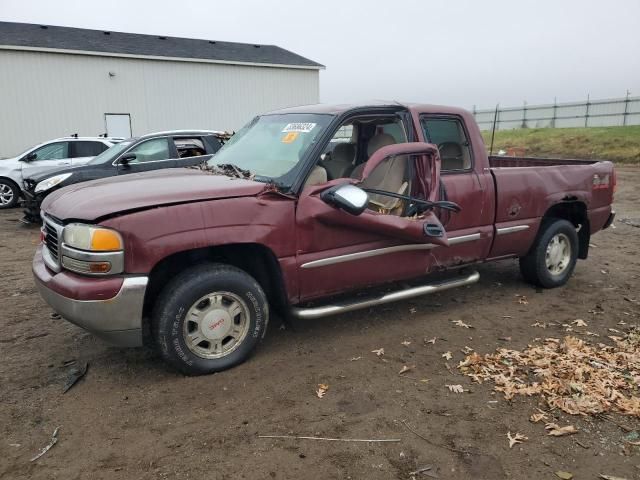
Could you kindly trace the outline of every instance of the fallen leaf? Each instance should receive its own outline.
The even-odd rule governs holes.
[[[499,337],[498,340],[505,341],[507,342],[512,340],[512,337],[508,336],[510,337]]]
[[[533,327],[546,328],[546,323],[535,322],[536,323],[530,325]]]
[[[353,357],[349,360],[352,361],[357,361],[361,359],[363,357],[359,356],[357,357]]]
[[[554,423],[547,423],[544,429],[548,431],[547,435],[557,437],[569,435],[574,434],[579,432],[573,425],[569,425],[561,427]]]
[[[428,340],[427,339],[425,343],[435,344],[437,339],[437,337],[434,337]]]
[[[446,352],[441,355],[441,356],[447,360],[451,360],[452,358],[452,353],[449,351]]]
[[[518,298],[517,302],[520,304],[524,305],[528,305],[529,303],[527,297],[523,295],[516,295]]]
[[[599,334],[593,332],[587,331],[584,333],[589,336],[599,337]]]
[[[571,472],[561,471],[558,471],[554,472],[557,477],[563,480],[570,480],[573,478],[573,474],[569,473]]]
[[[467,355],[473,352],[474,350],[473,348],[466,346],[460,351],[465,354]]]
[[[372,349],[372,353],[374,353],[379,357],[383,356],[385,354],[384,349],[385,348],[379,348],[381,349],[373,350]]]
[[[413,369],[413,367],[410,367],[406,365],[405,364],[399,372],[399,375],[403,374]]]
[[[447,384],[445,385],[451,392],[456,393],[463,393],[464,391],[462,385],[451,385]]]
[[[574,326],[579,327],[586,327],[588,326],[586,322],[584,320],[580,319],[577,319],[572,322],[571,322]]]
[[[509,448],[511,448],[515,445],[524,441],[528,440],[528,437],[525,436],[519,433],[512,435],[510,431],[507,434],[508,439],[509,443]]]
[[[316,394],[318,398],[323,398],[329,388],[329,385],[325,384],[319,384],[318,387],[317,391],[316,389]]]
[[[411,341],[404,341],[400,343],[404,346],[409,346],[411,343]]]
[[[548,416],[544,413],[535,413],[530,416],[530,421],[533,423],[537,423],[543,420],[547,420]]]
[[[454,320],[456,321],[452,321],[452,322],[454,325],[469,329],[472,326],[465,323],[461,320]]]

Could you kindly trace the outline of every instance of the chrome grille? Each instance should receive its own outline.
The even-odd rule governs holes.
[[[58,260],[58,233],[55,227],[51,225],[45,221],[44,226],[46,235],[45,236],[45,244],[49,251],[51,255],[54,259]]]

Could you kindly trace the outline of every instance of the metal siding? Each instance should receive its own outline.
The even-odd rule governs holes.
[[[236,130],[256,114],[285,107],[319,102],[319,71],[310,70],[132,59],[0,50],[0,158],[14,155],[34,144],[74,133],[84,136],[98,135],[105,131],[104,113],[131,113],[132,134],[139,135],[158,130],[192,128],[227,130]]]

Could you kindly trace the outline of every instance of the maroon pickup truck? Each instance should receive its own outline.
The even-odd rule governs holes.
[[[277,111],[256,117],[238,133],[202,168],[164,170],[72,185],[50,195],[43,204],[42,242],[32,264],[39,293],[60,316],[119,346],[155,345],[165,360],[186,374],[210,373],[234,366],[247,358],[264,335],[272,310],[286,318],[315,318],[475,283],[480,275],[468,266],[487,261],[519,257],[521,273],[528,282],[547,288],[562,286],[571,276],[578,258],[587,259],[590,235],[611,225],[614,214],[611,207],[616,180],[611,162],[500,157],[488,157],[479,130],[471,114],[456,108],[398,103],[351,106],[306,106]],[[395,290],[368,289],[397,281]],[[344,295],[355,290],[365,290],[369,295]],[[448,270],[436,280],[427,274]],[[405,279],[423,279],[406,288]]]

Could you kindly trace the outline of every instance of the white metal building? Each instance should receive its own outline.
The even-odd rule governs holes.
[[[94,136],[105,133],[111,136],[135,136],[158,130],[186,129],[236,130],[255,114],[285,107],[319,102],[319,71],[322,65],[276,46],[245,44],[7,22],[0,22],[0,158],[16,155],[31,145],[53,138],[76,133],[82,136]]]

